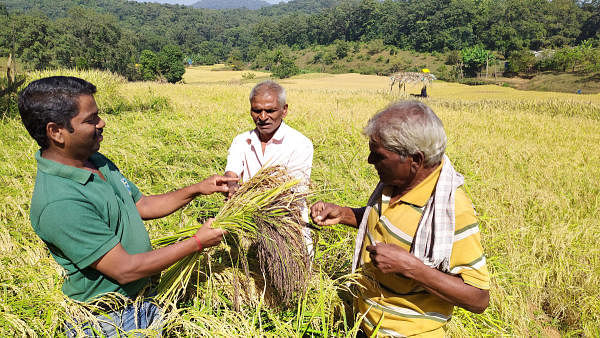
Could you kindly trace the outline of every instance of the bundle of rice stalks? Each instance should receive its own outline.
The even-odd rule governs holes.
[[[268,283],[279,297],[281,306],[290,305],[294,295],[304,290],[308,280],[310,265],[310,261],[302,235],[303,222],[301,215],[307,193],[299,190],[300,180],[291,178],[282,166],[263,167],[252,179],[242,185],[238,191],[223,205],[211,226],[226,229],[237,241],[246,240],[256,243],[261,270]],[[184,292],[192,275],[198,264],[199,252],[179,261],[163,273],[158,288],[158,301],[162,303],[174,303]],[[181,230],[172,235],[157,239],[152,243],[158,247],[165,246],[192,236],[202,225],[198,224]],[[238,257],[238,261],[244,261],[246,257]],[[240,249],[240,256],[245,251]]]

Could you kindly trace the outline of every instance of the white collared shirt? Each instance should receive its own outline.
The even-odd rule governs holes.
[[[251,178],[264,165],[282,165],[286,167],[290,175],[307,182],[310,177],[313,155],[313,146],[311,141],[305,136],[296,130],[290,127],[282,121],[280,126],[271,139],[267,143],[263,154],[260,140],[256,129],[241,134],[235,137],[229,149],[225,171],[230,171],[235,173],[245,182]]]
[[[313,146],[311,141],[305,136],[282,121],[280,126],[273,136],[267,143],[263,154],[260,140],[256,129],[241,134],[235,137],[228,151],[227,164],[225,170],[236,173],[245,183],[264,165],[282,165],[286,167],[290,175],[301,180],[300,189],[308,191],[308,187],[313,157]],[[313,244],[309,228],[303,227],[303,235],[307,250],[311,258],[314,256]],[[303,221],[308,223],[308,208],[305,202],[301,212]]]

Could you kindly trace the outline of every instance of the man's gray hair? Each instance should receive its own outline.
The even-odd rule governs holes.
[[[419,152],[423,153],[425,166],[430,167],[440,163],[445,151],[447,139],[442,122],[434,112],[426,105],[418,101],[406,101],[392,104],[372,117],[362,132],[370,138],[377,138],[384,148],[390,151],[395,152],[403,156],[410,156]]]
[[[249,98],[250,102],[256,96],[269,92],[273,92],[277,95],[279,107],[283,107],[286,103],[286,93],[284,88],[275,82],[270,80],[265,81],[261,82],[254,86],[250,93]]]

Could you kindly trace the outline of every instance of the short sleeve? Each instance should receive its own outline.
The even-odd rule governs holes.
[[[131,194],[132,197],[135,203],[136,203],[141,199],[142,195],[141,191],[139,189],[133,182],[126,178],[125,178],[130,190]]]
[[[310,178],[312,166],[314,149],[311,141],[303,136],[304,142],[299,143],[293,154],[290,158],[290,160],[288,164],[288,168],[294,176],[298,178],[303,179],[309,180]]]
[[[79,269],[84,269],[96,261],[118,244],[119,240],[114,231],[97,213],[94,205],[84,201],[70,200],[62,200],[48,204],[41,214],[38,233],[43,240],[50,245],[51,250],[58,251],[53,253],[73,262]]]
[[[233,141],[228,151],[227,162],[225,172],[230,171],[235,173],[239,176],[241,176],[243,169],[243,151],[239,140],[239,136],[233,139]]]
[[[471,202],[462,189],[458,189],[455,198],[455,211],[456,223],[453,248],[450,263],[451,273],[455,274],[459,274],[465,283],[485,290],[489,289],[490,280],[486,262],[486,258],[482,247],[478,220]]]

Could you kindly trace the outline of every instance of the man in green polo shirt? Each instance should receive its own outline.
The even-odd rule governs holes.
[[[161,195],[144,196],[134,184],[123,176],[115,164],[98,152],[105,123],[99,116],[94,97],[96,86],[79,78],[56,76],[33,81],[19,96],[19,110],[25,127],[41,148],[36,154],[38,170],[30,211],[31,222],[35,231],[46,244],[55,260],[67,271],[62,291],[74,300],[88,301],[108,292],[117,292],[133,299],[149,281],[149,277],[158,273],[179,260],[205,247],[214,246],[221,241],[224,230],[211,228],[209,220],[192,238],[154,251],[142,220],[160,218],[177,210],[199,195],[228,191],[227,183],[233,179],[215,175],[193,185]],[[123,309],[102,318],[104,334],[108,336],[124,331],[149,327],[156,321],[159,311],[155,306],[146,304],[143,311]]]

